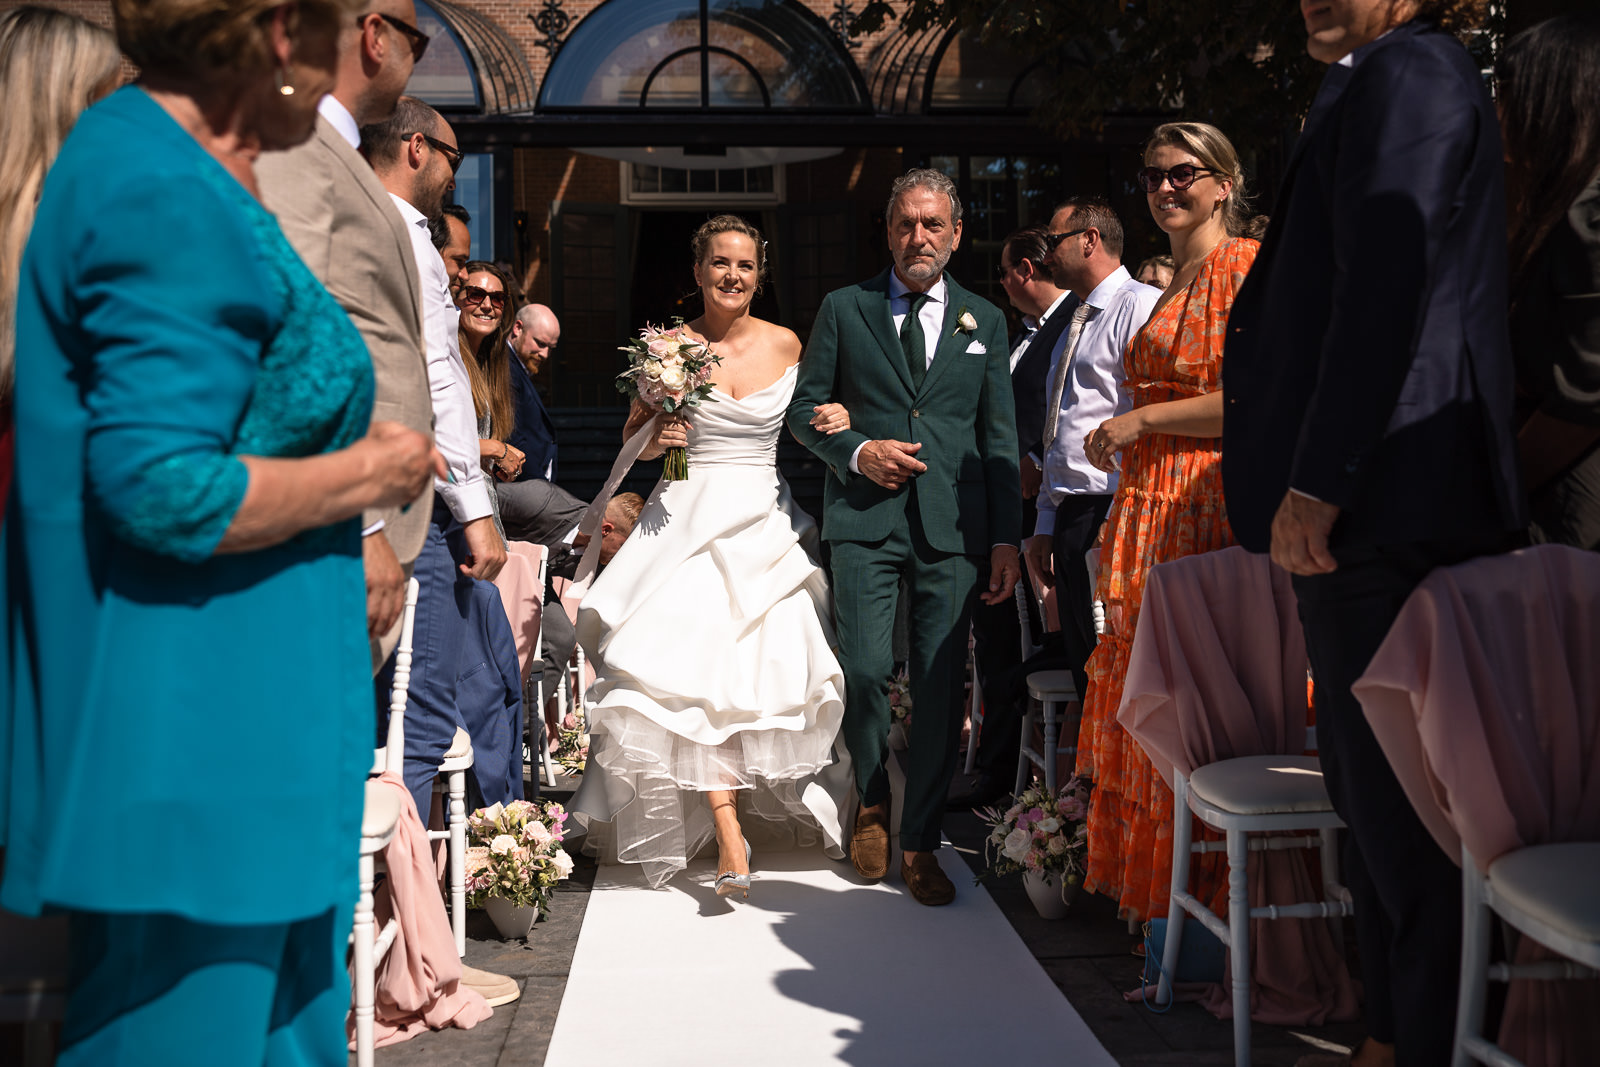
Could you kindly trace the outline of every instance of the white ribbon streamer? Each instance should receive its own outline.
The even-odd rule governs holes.
[[[580,520],[579,531],[589,537],[567,595],[580,602],[591,586],[599,564],[599,553],[601,542],[599,527],[603,521],[607,505],[649,441],[653,438],[655,427],[661,415],[657,414],[644,423],[624,444],[601,491],[593,498]]]

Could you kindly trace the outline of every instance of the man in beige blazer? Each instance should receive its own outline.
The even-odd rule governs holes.
[[[392,114],[426,38],[416,30],[413,0],[377,0],[343,32],[338,76],[334,90],[321,101],[316,129],[310,140],[289,151],[263,154],[255,166],[263,197],[293,247],[340,304],[364,337],[373,363],[376,386],[373,420],[388,419],[431,435],[432,409],[423,345],[419,279],[408,233],[388,194],[358,150],[360,125],[383,120]],[[423,544],[432,512],[432,484],[406,508],[369,510],[363,517],[369,632],[374,642],[374,668],[387,658],[396,643],[406,577]]]
[[[334,90],[320,102],[317,127],[310,141],[290,151],[264,154],[255,166],[263,197],[293,247],[357,326],[369,348],[377,383],[373,418],[394,420],[425,433],[432,433],[433,414],[423,339],[421,285],[409,233],[390,196],[357,149],[361,126],[389,118],[428,39],[417,30],[413,0],[375,0],[341,35],[339,71]],[[432,482],[405,508],[368,511],[365,515],[364,556],[375,673],[397,644],[405,581],[427,537],[435,489]],[[483,995],[492,1007],[520,998],[516,981],[462,964],[461,984]]]

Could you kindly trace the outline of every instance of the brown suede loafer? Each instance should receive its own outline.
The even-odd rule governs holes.
[[[864,878],[875,881],[883,879],[888,873],[890,851],[890,841],[887,822],[887,812],[876,812],[862,811],[857,815],[850,843],[850,858],[855,870]]]
[[[931,852],[918,853],[913,862],[902,861],[901,876],[912,896],[918,903],[928,906],[940,906],[950,904],[956,896],[954,885],[942,869],[935,854]]]

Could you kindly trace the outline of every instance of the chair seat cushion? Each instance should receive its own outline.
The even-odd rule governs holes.
[[[1318,813],[1332,811],[1318,758],[1311,756],[1272,755],[1243,757],[1219,761],[1196,769],[1189,779],[1191,792],[1197,797],[1218,808],[1241,815],[1263,815],[1277,813]]]
[[[1043,670],[1030,673],[1027,677],[1027,686],[1030,696],[1041,701],[1049,700],[1056,701],[1077,699],[1076,686],[1071,672],[1066,670]]]
[[[1600,944],[1600,869],[1600,843],[1579,842],[1532,846],[1505,854],[1489,866],[1488,875],[1495,897],[1549,927],[1577,941],[1590,944]]]
[[[365,784],[365,793],[361,834],[364,839],[384,838],[393,833],[401,813],[400,795],[394,787],[376,780],[368,780]]]

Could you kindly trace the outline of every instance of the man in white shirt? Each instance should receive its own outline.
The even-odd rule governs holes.
[[[495,649],[483,636],[508,627],[501,608],[499,619],[478,620],[474,579],[491,580],[505,563],[506,549],[494,524],[488,486],[482,474],[470,383],[457,340],[459,313],[449,297],[448,275],[431,239],[428,224],[454,186],[454,167],[461,158],[452,129],[435,110],[415,98],[402,96],[390,120],[362,128],[362,147],[407,227],[421,283],[425,343],[438,446],[449,467],[449,478],[436,480],[436,498],[426,541],[414,567],[419,586],[414,642],[418,652],[412,674],[408,706],[405,775],[420,811],[427,810],[433,778],[459,726],[474,739],[474,779],[488,801],[504,801],[521,797],[520,752],[499,752],[500,742],[521,732],[502,728],[507,700],[470,700],[457,681],[468,674],[495,677],[494,671],[476,672],[478,663],[493,667]],[[505,774],[514,763],[515,782]],[[520,718],[520,691],[515,702]]]
[[[1106,419],[1131,409],[1131,399],[1121,387],[1124,377],[1123,356],[1131,340],[1148,319],[1161,293],[1135,280],[1121,264],[1123,232],[1120,220],[1104,198],[1079,196],[1064,201],[1055,211],[1047,241],[1050,247],[1049,267],[1057,283],[1070,289],[1080,302],[1053,349],[1046,398],[1042,485],[1038,498],[1034,534],[1025,545],[1029,563],[1045,582],[1056,587],[1064,650],[1081,698],[1087,687],[1084,665],[1095,644],[1092,610],[1094,584],[1084,561],[1110,508],[1118,477],[1096,469],[1084,455],[1084,437]]]

